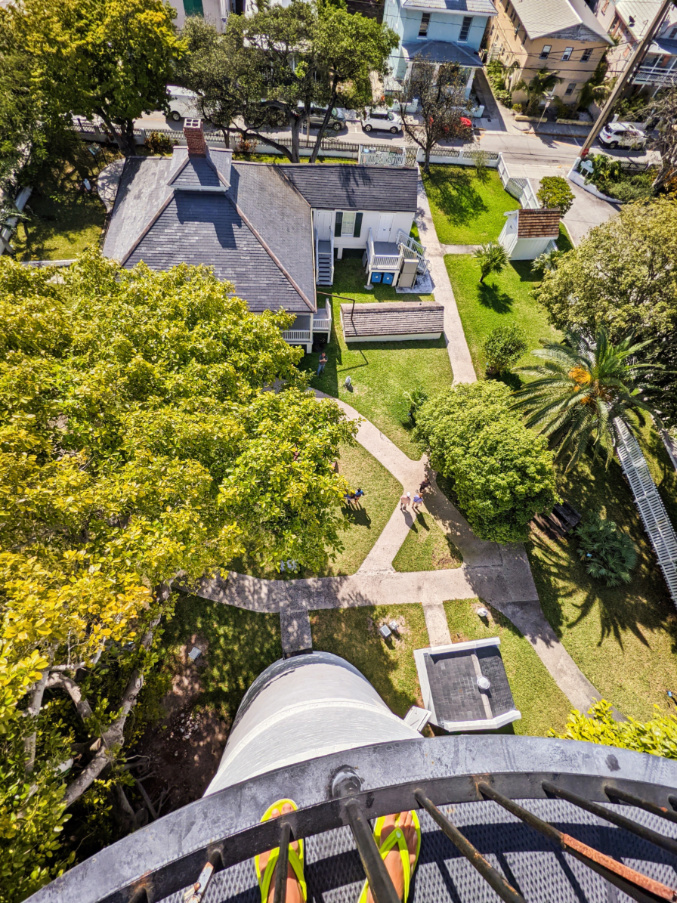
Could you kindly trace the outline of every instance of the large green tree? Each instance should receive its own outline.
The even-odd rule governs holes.
[[[637,341],[652,340],[647,359],[662,365],[652,376],[651,381],[656,387],[655,404],[668,424],[677,423],[677,235],[677,202],[666,198],[623,206],[618,216],[591,230],[579,246],[559,258],[554,269],[545,273],[543,281],[535,291],[536,297],[547,309],[554,325],[561,329],[582,329],[592,334],[601,326],[607,327],[612,343],[633,332]]]
[[[549,512],[557,500],[553,462],[545,440],[525,427],[520,416],[510,409],[510,391],[502,382],[481,381],[470,385],[459,385],[425,403],[417,413],[417,432],[427,442],[432,466],[450,480],[462,510],[476,535],[485,540],[504,542],[522,541],[528,537],[529,523],[537,513]]]
[[[180,65],[179,79],[198,92],[203,115],[228,134],[232,131],[273,147],[293,162],[298,162],[300,138],[311,105],[327,105],[327,113],[317,135],[311,160],[316,161],[333,106],[364,106],[372,101],[371,73],[385,73],[387,56],[397,43],[396,33],[374,20],[348,13],[344,6],[295,0],[288,6],[266,6],[250,16],[230,16],[226,33],[220,36],[212,26],[199,19],[188,19],[183,34],[188,50]],[[272,136],[269,130],[282,126],[289,127],[291,134],[291,148]]]
[[[332,468],[341,441],[350,441],[354,431],[334,402],[319,402],[306,390],[307,378],[296,367],[301,351],[287,345],[279,331],[292,321],[286,313],[256,315],[207,269],[181,266],[161,274],[140,265],[130,272],[92,253],[54,279],[52,272],[23,267],[5,257],[0,260],[0,682],[0,837],[3,841],[0,899],[20,899],[52,873],[59,861],[53,844],[67,811],[105,775],[113,775],[123,751],[128,721],[156,655],[156,630],[172,610],[172,580],[191,582],[240,558],[268,569],[291,557],[310,569],[320,569],[338,543],[340,502],[346,486]]]
[[[166,105],[166,86],[174,71],[175,58],[180,55],[182,46],[173,26],[175,10],[163,0],[58,0],[20,0],[0,10],[0,54],[13,58],[24,56],[25,67],[3,72],[3,81],[10,83],[11,96],[21,100],[24,117],[37,124],[44,114],[50,122],[56,119],[67,120],[70,115],[99,116],[125,155],[135,154],[133,121],[143,113]]]

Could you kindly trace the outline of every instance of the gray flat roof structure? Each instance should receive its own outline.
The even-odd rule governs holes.
[[[381,167],[347,164],[282,164],[274,166],[303,196],[314,209],[404,212],[416,213],[417,208],[418,169],[411,167]],[[266,164],[250,164],[261,166]]]
[[[448,731],[493,730],[518,719],[522,716],[515,706],[499,648],[499,637],[419,650],[414,653],[425,708],[432,712],[431,722]]]

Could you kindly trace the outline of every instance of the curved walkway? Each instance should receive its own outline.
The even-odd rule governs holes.
[[[576,708],[586,711],[600,696],[566,651],[543,614],[524,548],[520,545],[499,545],[477,539],[460,513],[438,488],[424,458],[414,462],[371,423],[363,419],[354,408],[339,400],[332,398],[358,426],[357,440],[413,494],[425,474],[431,478],[432,486],[426,495],[426,508],[440,519],[464,557],[463,567],[455,569],[397,574],[392,567],[392,560],[406,537],[413,521],[412,515],[397,508],[357,574],[341,577],[312,578],[287,581],[265,580],[230,572],[225,579],[218,576],[202,581],[195,594],[214,601],[258,612],[280,613],[285,653],[311,648],[309,612],[314,610],[409,603],[422,605],[432,646],[451,643],[443,602],[450,600],[480,597],[506,616],[528,640],[560,688]],[[319,398],[329,397],[316,392]]]

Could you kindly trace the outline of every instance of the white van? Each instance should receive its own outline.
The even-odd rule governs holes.
[[[185,119],[203,118],[198,106],[197,101],[199,96],[194,92],[182,87],[173,85],[167,85],[167,90],[169,97],[169,112],[168,117],[176,122],[180,122]]]
[[[367,108],[364,115],[361,118],[362,129],[366,132],[370,132],[376,130],[388,131],[394,134],[399,133],[402,129],[402,121],[399,115],[390,110],[384,109],[373,109]]]

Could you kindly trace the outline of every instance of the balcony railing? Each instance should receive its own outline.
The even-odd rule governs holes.
[[[677,85],[677,66],[667,70],[663,68],[645,65],[639,67],[632,77],[631,81],[637,84],[648,84],[660,87],[669,87]]]
[[[309,343],[312,339],[312,334],[310,330],[286,330],[282,332],[283,339],[289,343]]]
[[[288,841],[322,834],[324,874],[321,861],[313,863],[309,880],[331,881],[312,897],[323,900],[339,879],[350,885],[361,879],[354,859],[343,880],[337,877],[351,851],[350,834],[377,903],[393,903],[398,899],[376,847],[368,820],[413,808],[420,811],[426,852],[417,872],[416,885],[424,887],[426,900],[452,901],[488,899],[476,881],[482,879],[504,901],[524,903],[520,882],[531,900],[611,899],[608,883],[638,901],[675,900],[674,874],[677,762],[601,745],[532,737],[464,735],[383,743],[322,756],[266,773],[203,798],[156,821],[102,851],[36,893],[30,903],[157,903],[186,888],[184,900],[194,903],[240,899],[251,886],[253,869],[218,875],[272,848],[281,847],[277,875],[286,876]],[[262,823],[259,818],[270,802],[284,797],[294,798],[299,810]],[[280,879],[275,888],[275,903],[285,901],[286,882]],[[455,882],[461,867],[479,874]],[[474,804],[472,817],[465,818],[463,804]],[[344,826],[350,833],[326,834]]]

